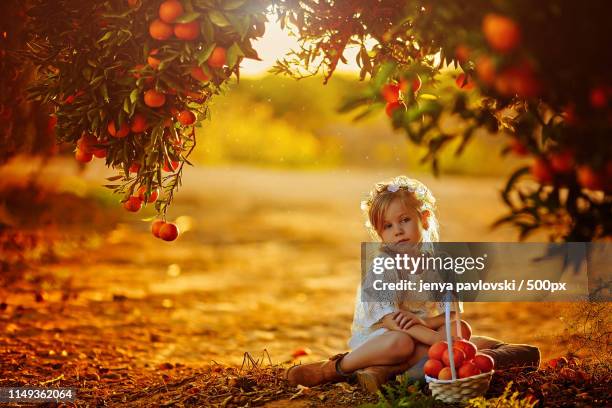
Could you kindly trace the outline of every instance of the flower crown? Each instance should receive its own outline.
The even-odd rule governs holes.
[[[365,227],[371,230],[374,229],[369,220],[369,210],[376,197],[382,194],[392,194],[404,189],[414,194],[420,204],[419,211],[423,211],[428,210],[432,212],[435,210],[436,202],[435,198],[429,189],[420,181],[403,176],[398,176],[387,182],[381,182],[376,184],[374,188],[370,192],[368,198],[362,201],[360,206],[366,217]]]

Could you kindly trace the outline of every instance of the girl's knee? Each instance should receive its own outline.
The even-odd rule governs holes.
[[[398,358],[406,358],[410,356],[414,351],[415,347],[415,342],[409,334],[400,332],[393,332],[390,333],[387,345],[387,349],[390,354],[394,355]]]

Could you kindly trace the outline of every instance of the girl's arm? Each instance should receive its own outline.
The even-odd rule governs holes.
[[[445,322],[445,315],[443,314],[439,314],[439,315],[432,317],[424,319],[427,325],[430,329],[436,330],[443,326]],[[451,319],[455,319],[455,312],[451,310],[450,315]]]
[[[432,345],[439,341],[444,340],[443,335],[431,328],[421,325],[414,325],[406,329],[401,329],[394,318],[395,313],[391,313],[383,316],[382,323],[383,327],[393,331],[401,331],[407,333],[417,341],[428,345]]]

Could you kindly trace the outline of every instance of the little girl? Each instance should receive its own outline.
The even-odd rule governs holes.
[[[290,367],[286,372],[286,377],[290,384],[310,386],[345,380],[356,376],[358,381],[366,390],[375,391],[390,378],[407,370],[409,376],[416,379],[423,378],[423,365],[428,358],[427,353],[430,345],[447,338],[442,303],[426,301],[410,301],[394,299],[377,302],[362,302],[360,296],[361,288],[358,288],[351,337],[348,343],[352,351],[335,355],[324,361]],[[439,238],[435,199],[427,187],[419,181],[403,176],[399,176],[389,181],[377,183],[371,191],[367,200],[362,202],[362,209],[367,215],[366,226],[374,239],[383,243],[383,247],[393,248],[410,243],[426,246],[426,242],[438,242]],[[518,365],[538,365],[540,357],[537,347],[526,345],[511,345],[482,335],[472,339],[480,351],[493,357],[497,368]],[[465,321],[452,321],[451,326],[451,336],[457,337],[457,330],[461,331],[461,338],[471,339],[471,329]],[[462,304],[455,302],[451,317],[455,317],[456,310],[462,311]]]

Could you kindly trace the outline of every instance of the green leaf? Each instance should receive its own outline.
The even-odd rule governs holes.
[[[175,20],[175,23],[188,23],[194,21],[200,17],[202,13],[196,12],[187,12],[180,17]]]
[[[214,42],[214,27],[210,19],[207,15],[204,15],[201,19],[201,32],[204,39],[206,43],[209,43]]]
[[[129,114],[130,112],[130,98],[125,98],[124,101],[123,105],[123,109],[125,112]]]
[[[204,64],[205,61],[207,61],[216,46],[216,43],[211,43],[208,47],[201,51],[197,53],[196,52],[196,57],[197,61],[200,66]]]
[[[139,95],[139,90],[137,89],[133,89],[135,90],[132,90],[129,96],[131,104],[135,104],[138,99]]]
[[[212,23],[217,26],[223,28],[223,27],[227,27],[231,25],[229,21],[222,12],[215,10],[211,10],[209,13],[209,17]]]
[[[222,6],[224,10],[233,10],[238,8],[242,6],[245,2],[245,0],[228,0],[223,2]]]
[[[438,96],[431,94],[430,94],[424,93],[426,94],[421,94],[420,93],[419,98],[427,100],[437,100],[438,98]]]
[[[93,71],[91,68],[87,67],[85,68],[83,68],[82,73],[83,77],[88,81],[90,81],[92,77],[93,73]]]
[[[227,52],[227,63],[228,67],[233,68],[236,64],[238,62],[239,58],[244,56],[244,54],[236,42],[230,46],[230,47]]]
[[[100,92],[106,103],[109,103],[110,101],[110,100],[107,87],[105,83],[103,83],[100,87]]]
[[[108,40],[112,37],[113,33],[112,31],[107,31],[97,42],[97,43],[101,43]]]

